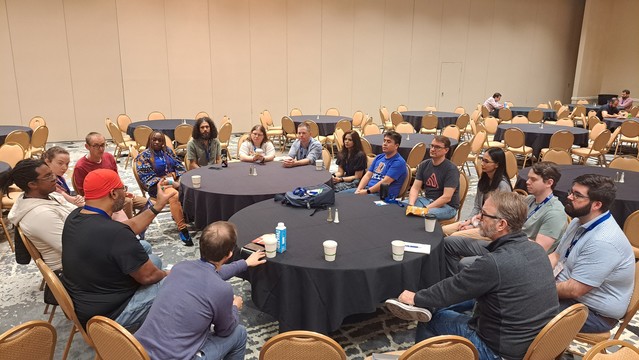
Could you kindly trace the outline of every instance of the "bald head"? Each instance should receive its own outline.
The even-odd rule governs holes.
[[[237,238],[237,231],[235,225],[226,221],[217,221],[205,227],[200,238],[200,252],[203,259],[209,262],[218,262],[231,253],[236,246]]]

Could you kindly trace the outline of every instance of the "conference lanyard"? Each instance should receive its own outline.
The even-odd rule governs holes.
[[[600,224],[611,217],[611,215],[609,211],[608,213],[603,216],[597,220],[597,221],[592,224],[578,237],[575,236],[565,254],[564,259],[567,259],[572,249],[581,238],[587,233],[592,230]]]
[[[537,211],[553,197],[553,194],[551,193],[539,204],[536,207],[527,217],[527,220],[531,218]]]
[[[84,205],[83,209],[90,211],[95,212],[109,219],[111,218],[104,210],[94,207],[88,205]]]

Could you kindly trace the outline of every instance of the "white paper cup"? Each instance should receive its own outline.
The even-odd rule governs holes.
[[[315,162],[316,170],[320,171],[323,170],[323,160],[316,160]]]
[[[256,148],[258,149],[255,149],[255,154],[260,155],[264,155],[264,150],[260,148]]]
[[[392,256],[394,261],[402,261],[404,256],[405,243],[401,240],[394,240],[391,242],[392,248]]]
[[[201,184],[201,176],[199,175],[193,175],[191,178],[193,185],[194,188],[200,188]]]
[[[276,236],[263,236],[263,243],[265,247],[266,257],[269,258],[274,258],[276,255],[277,241],[275,237]]]
[[[437,221],[435,216],[430,214],[425,216],[425,231],[428,232],[433,232]]]
[[[337,242],[333,240],[327,240],[323,242],[324,252],[324,256],[326,261],[333,261],[335,260],[336,254]]]

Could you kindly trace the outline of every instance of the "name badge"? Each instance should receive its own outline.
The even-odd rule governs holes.
[[[559,261],[555,267],[554,267],[553,271],[553,275],[556,279],[561,272],[564,268],[564,264],[563,261]]]

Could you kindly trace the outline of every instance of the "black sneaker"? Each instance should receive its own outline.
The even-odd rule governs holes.
[[[179,234],[181,240],[185,246],[194,246],[194,244],[192,240],[188,231],[181,231]]]
[[[403,303],[395,299],[389,299],[385,301],[386,307],[392,314],[401,319],[409,321],[428,322],[431,320],[432,316],[431,312],[427,309],[421,308]]]

